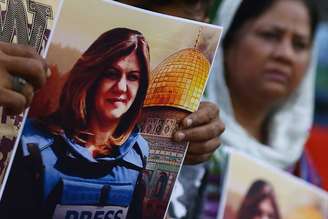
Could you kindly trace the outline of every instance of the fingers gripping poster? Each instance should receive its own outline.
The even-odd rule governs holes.
[[[98,0],[90,1],[70,0],[63,2],[59,19],[56,25],[47,56],[49,67],[52,73],[51,78],[35,97],[26,120],[15,159],[4,196],[5,210],[10,209],[11,204],[18,208],[22,206],[31,210],[25,213],[32,218],[128,218],[139,219],[164,218],[176,179],[184,159],[188,143],[176,143],[171,140],[173,134],[179,127],[181,119],[197,109],[202,96],[221,33],[220,27],[159,14],[139,9],[112,1]],[[21,185],[16,184],[21,178],[30,179],[28,183]],[[15,194],[20,194],[20,201]]]
[[[60,5],[61,0],[39,0],[35,1],[29,0],[0,0],[0,10],[1,14],[0,21],[0,41],[4,42],[32,46],[40,55],[45,55],[50,37]],[[19,132],[23,118],[23,115],[14,116],[12,115],[8,115],[4,109],[0,106],[0,196],[1,196],[5,182],[4,178],[7,176],[10,164],[13,158],[15,150],[15,141]],[[2,54],[0,55],[4,56],[7,54]]]

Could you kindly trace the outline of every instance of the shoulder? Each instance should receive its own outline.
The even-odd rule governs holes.
[[[142,136],[139,131],[134,131],[131,135],[128,140],[125,144],[122,149],[124,148],[127,150],[125,154],[124,152],[123,160],[138,167],[139,168],[144,168],[149,154],[149,148],[148,143]]]
[[[53,143],[53,135],[47,131],[35,120],[27,119],[24,126],[20,140],[20,143],[22,147],[23,153],[25,156],[29,154],[27,147],[28,144],[35,144],[40,148],[38,149],[42,150],[46,148]]]
[[[149,145],[148,143],[140,133],[139,131],[137,134],[137,144],[140,150],[142,155],[148,157],[149,155]]]

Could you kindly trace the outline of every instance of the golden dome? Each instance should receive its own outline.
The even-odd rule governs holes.
[[[153,70],[152,77],[147,93],[144,105],[145,107],[154,106],[169,106],[184,109],[193,112],[197,109],[200,98],[202,95],[208,75],[210,64],[208,60],[198,49],[188,48],[179,51],[168,57]]]

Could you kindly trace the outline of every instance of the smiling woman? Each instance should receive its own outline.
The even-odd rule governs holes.
[[[141,75],[138,58],[134,50],[132,53],[125,57],[120,58],[112,63],[112,67],[108,70],[106,70],[105,75],[97,84],[94,95],[95,96],[93,106],[90,110],[90,115],[88,121],[87,131],[91,133],[98,133],[92,136],[92,140],[88,141],[86,146],[106,145],[108,140],[112,134],[113,135],[119,123],[121,117],[128,111],[135,99],[139,88]],[[97,150],[97,147],[89,147],[93,150]]]
[[[27,121],[22,134],[20,145],[21,152],[16,159],[12,180],[5,196],[5,206],[8,210],[24,208],[29,218],[67,218],[84,217],[83,212],[98,214],[100,210],[124,218],[141,218],[142,193],[143,189],[140,182],[142,173],[149,151],[148,144],[143,138],[136,127],[146,94],[149,77],[149,49],[144,37],[140,32],[125,28],[116,28],[104,33],[85,51],[72,68],[66,81],[60,99],[59,110],[46,118]],[[33,179],[22,187],[17,183]],[[18,203],[16,193],[25,198]],[[34,162],[31,171],[26,162]]]
[[[112,68],[106,71],[104,78],[100,81],[95,93],[95,105],[94,109],[97,113],[98,117],[101,117],[99,121],[96,121],[96,123],[103,121],[105,123],[119,119],[131,106],[136,96],[139,87],[140,73],[140,69],[137,57],[135,52],[132,53],[125,57],[123,57],[112,64]],[[92,116],[89,121],[92,123]],[[95,115],[92,112],[91,115]]]

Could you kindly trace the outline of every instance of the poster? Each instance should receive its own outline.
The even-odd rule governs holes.
[[[0,22],[1,27],[0,32],[0,41],[15,43],[32,46],[43,56],[45,56],[57,15],[59,11],[61,0],[39,0],[35,1],[29,0],[24,1],[4,0],[0,2],[1,17]],[[15,141],[19,133],[19,129],[22,123],[23,115],[13,116],[7,116],[2,107],[0,107],[0,197],[1,197],[6,180],[15,151]]]
[[[224,180],[218,219],[244,219],[261,218],[284,219],[324,219],[328,218],[328,193],[287,173],[272,167],[264,162],[253,159],[244,154],[228,148],[228,160],[225,178]]]
[[[213,59],[218,45],[222,29],[217,26],[191,21],[146,11],[112,1],[98,0],[86,3],[79,0],[69,0],[62,4],[61,13],[56,26],[47,57],[52,73],[52,79],[35,97],[25,124],[20,141],[21,152],[24,159],[33,164],[33,168],[37,170],[34,179],[42,190],[42,196],[34,192],[34,197],[41,196],[41,210],[34,211],[39,218],[132,218],[137,219],[164,218],[175,182],[187,149],[187,143],[178,144],[171,141],[171,136],[178,127],[180,120],[190,113],[196,110],[204,90]],[[21,164],[19,168],[28,168],[28,165]],[[7,192],[20,190],[19,186]],[[34,190],[22,188],[22,192]],[[25,163],[18,160],[14,164]]]

